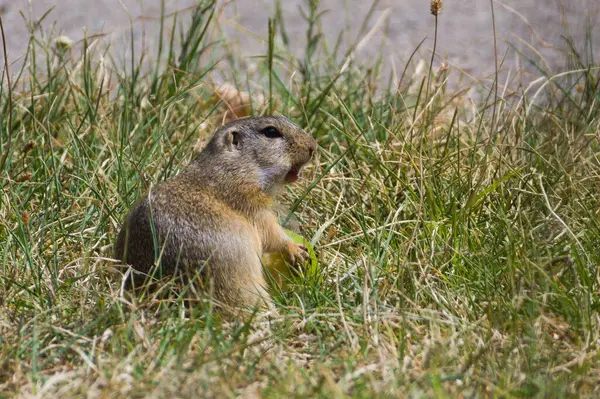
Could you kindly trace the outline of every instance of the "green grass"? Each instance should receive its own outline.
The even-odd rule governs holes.
[[[569,41],[569,73],[554,78],[538,62],[541,80],[534,89],[505,93],[487,81],[479,86],[482,101],[472,104],[447,86],[447,72],[433,69],[420,76],[406,72],[399,87],[384,75],[381,58],[367,69],[320,35],[318,1],[305,4],[308,46],[303,57],[295,58],[286,51],[287,36],[280,9],[269,24],[269,49],[256,73],[247,75],[240,60],[212,30],[214,6],[201,2],[189,29],[177,36],[177,23],[165,18],[158,62],[131,53],[132,64],[109,69],[108,53],[87,42],[60,50],[32,26],[28,71],[13,71],[12,122],[5,83],[0,111],[1,154],[8,154],[0,185],[0,391],[2,396],[77,397],[106,395],[112,397],[227,397],[258,392],[262,397],[404,397],[591,397],[598,396],[600,328],[600,72],[590,50]],[[166,292],[133,298],[121,292],[123,272],[110,259],[116,234],[127,209],[151,185],[175,174],[188,162],[198,141],[206,138],[220,121],[209,77],[215,71],[227,71],[242,89],[260,87],[268,98],[266,105],[252,104],[255,115],[272,108],[307,128],[319,140],[319,155],[300,184],[290,187],[282,200],[303,224],[303,234],[316,246],[323,278],[299,283],[294,292],[273,292],[280,314],[258,315],[236,322],[223,320],[202,293],[181,292],[176,283],[165,287]],[[534,96],[545,78],[548,83]],[[186,310],[184,299],[194,301]]]

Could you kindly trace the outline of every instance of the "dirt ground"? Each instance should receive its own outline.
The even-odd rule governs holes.
[[[7,35],[9,58],[17,64],[24,52],[29,36],[23,16],[36,20],[54,6],[42,25],[46,30],[53,29],[75,40],[81,39],[86,31],[88,35],[105,34],[118,54],[128,54],[131,23],[137,53],[143,48],[156,49],[159,35],[160,0],[0,0],[0,10]],[[584,47],[587,21],[594,26],[592,37],[600,37],[600,2],[596,0],[495,0],[494,4],[498,49],[498,54],[505,70],[510,70],[512,75],[521,70],[527,80],[528,71],[540,76],[520,52],[535,59],[541,55],[547,60],[552,70],[559,70],[564,64],[564,56],[553,47],[566,48],[565,42],[561,37],[567,24],[579,47]],[[491,3],[486,0],[446,0],[439,21],[438,61],[445,57],[451,66],[479,78],[487,76],[494,71],[494,54]],[[380,0],[367,27],[370,34],[357,54],[358,58],[370,61],[383,45],[388,70],[401,70],[409,56],[424,38],[420,53],[424,56],[431,53],[434,19],[429,12],[429,0]],[[264,55],[266,47],[267,19],[274,12],[274,0],[239,0],[219,3],[224,7],[218,16],[219,23],[227,37],[232,40],[240,53],[246,57]],[[356,36],[372,3],[353,0],[321,0],[321,8],[329,11],[324,15],[322,28],[327,38],[333,43],[341,31],[345,31],[346,42]],[[307,0],[281,0],[292,51],[301,52],[305,44],[306,24],[298,8],[306,8]],[[169,24],[176,12],[179,21],[188,21],[194,0],[165,0]],[[600,54],[599,41],[594,42],[595,52]]]

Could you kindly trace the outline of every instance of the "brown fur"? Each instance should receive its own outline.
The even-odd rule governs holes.
[[[297,245],[290,240],[278,223],[272,208],[274,198],[285,181],[285,177],[292,168],[299,170],[311,157],[317,145],[313,138],[285,118],[271,116],[239,119],[219,128],[202,152],[178,175],[153,187],[147,195],[135,204],[126,219],[115,244],[115,257],[144,274],[150,273],[159,258],[161,275],[172,275],[179,271],[199,274],[212,282],[216,299],[230,306],[241,307],[270,304],[260,259],[264,252],[282,252],[297,262],[306,258],[306,248]],[[268,126],[276,127],[283,137],[267,138],[261,131]]]

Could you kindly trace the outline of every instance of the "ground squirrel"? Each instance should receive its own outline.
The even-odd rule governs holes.
[[[311,158],[316,148],[316,140],[283,116],[240,118],[219,128],[199,155],[177,175],[151,188],[148,194],[134,205],[127,217],[115,243],[115,257],[143,274],[151,271],[156,260],[160,259],[161,275],[170,275],[180,271],[191,272],[213,281],[215,299],[229,306],[237,307],[270,306],[270,299],[267,292],[260,258],[264,252],[281,252],[295,262],[304,261],[307,255],[306,248],[291,241],[279,224],[272,208],[273,200],[283,185],[297,180],[300,170]]]

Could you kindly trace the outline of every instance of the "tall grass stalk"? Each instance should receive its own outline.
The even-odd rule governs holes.
[[[4,70],[3,79],[5,75],[7,82],[8,104],[8,118],[7,135],[7,139],[5,143],[3,141],[2,155],[0,159],[0,176],[2,176],[6,165],[6,162],[11,151],[13,131],[12,109],[13,105],[12,100],[12,86],[10,76],[6,46],[6,39],[2,19],[0,16],[0,30],[2,38],[4,65]]]

